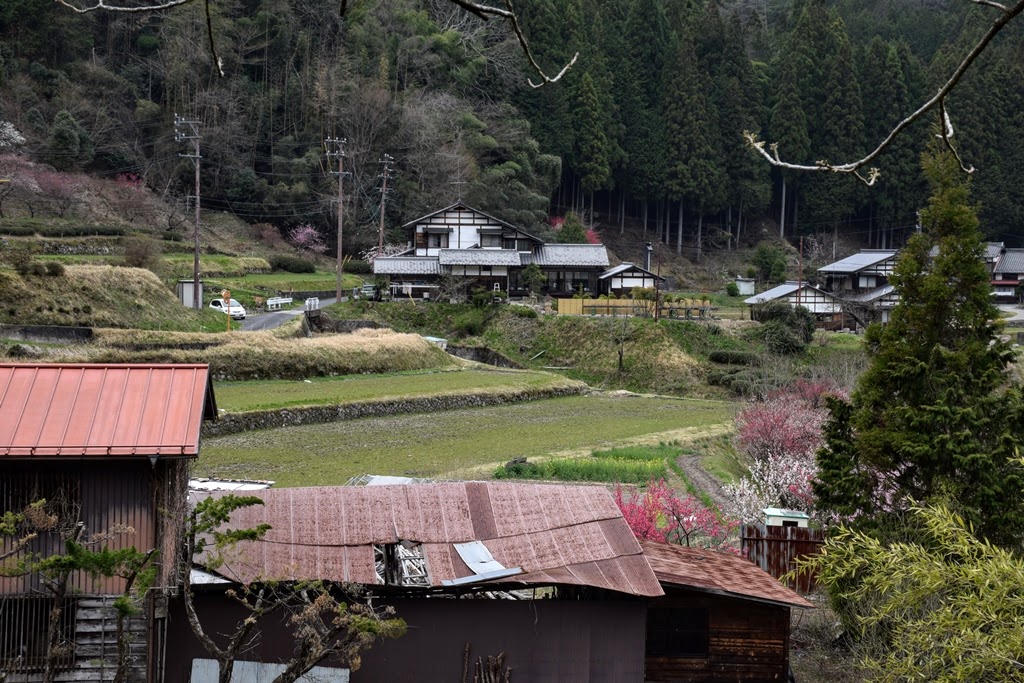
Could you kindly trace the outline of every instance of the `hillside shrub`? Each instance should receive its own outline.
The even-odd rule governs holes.
[[[516,306],[509,306],[510,313],[515,316],[521,318],[535,319],[539,316],[536,310],[527,306],[516,305]]]
[[[710,351],[708,357],[711,362],[734,365],[755,365],[759,364],[760,358],[756,353],[740,350],[720,349]]]
[[[38,261],[31,261],[27,267],[27,275],[31,276],[42,277],[47,274],[47,269],[45,265]]]
[[[353,259],[346,262],[344,269],[346,272],[354,274],[372,274],[372,267],[370,263],[364,260],[358,259]]]
[[[298,257],[286,255],[275,255],[270,258],[270,264],[273,271],[282,271],[294,273],[316,273],[316,267],[314,263],[308,260]]]
[[[483,333],[485,325],[485,313],[481,310],[471,310],[457,317],[454,322],[454,328],[457,335],[461,337],[466,337],[477,336]]]
[[[64,265],[57,261],[49,261],[45,263],[46,272],[49,276],[56,277],[60,277],[65,275],[65,270]]]
[[[729,282],[726,287],[726,292],[728,296],[733,297],[738,297],[740,293],[738,284],[735,282]]]
[[[156,240],[146,237],[129,237],[124,239],[124,262],[126,266],[153,270],[159,261],[162,250],[161,244]]]
[[[666,465],[664,460],[630,460],[611,458],[561,458],[546,461],[540,464],[516,461],[500,467],[494,473],[495,479],[509,479],[513,478],[570,481],[603,482],[614,482],[639,484],[665,475]]]

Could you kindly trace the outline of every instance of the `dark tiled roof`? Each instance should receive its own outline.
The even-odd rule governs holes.
[[[542,267],[607,267],[610,263],[605,245],[577,244],[544,244],[539,247],[533,255],[523,254],[523,266],[532,262]]]
[[[438,263],[443,266],[454,265],[466,265],[519,266],[521,262],[520,253],[514,250],[496,249],[443,249],[438,252]]]
[[[398,275],[436,275],[441,273],[440,265],[437,257],[396,256],[398,257],[379,257],[373,261],[373,272],[377,274]]]

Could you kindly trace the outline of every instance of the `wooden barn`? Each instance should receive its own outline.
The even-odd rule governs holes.
[[[539,682],[747,681],[784,683],[788,666],[789,609],[811,605],[741,557],[636,541],[607,488],[498,482],[449,483],[252,491],[264,504],[236,511],[231,520],[236,529],[270,524],[266,538],[243,546],[232,564],[219,567],[211,583],[195,587],[197,611],[213,632],[228,633],[244,614],[224,591],[235,582],[314,579],[361,585],[372,593],[375,604],[390,604],[409,626],[406,636],[378,643],[362,656],[362,667],[351,672],[328,660],[319,663],[318,679],[351,682],[461,681],[467,661],[502,653],[516,680]],[[194,638],[177,602],[171,609],[171,636],[177,655],[168,662],[168,681],[206,681],[194,672],[209,670],[209,657]],[[261,620],[257,645],[245,656],[253,670],[272,671],[291,656],[292,645],[282,618]]]
[[[166,649],[166,595],[177,590],[180,576],[180,519],[187,509],[188,465],[199,454],[201,422],[217,415],[207,365],[144,365],[0,364],[0,513],[22,514],[34,503],[45,501],[44,511],[53,520],[23,529],[38,534],[25,548],[15,547],[20,534],[4,536],[2,552],[14,560],[28,552],[44,556],[64,553],[66,539],[94,540],[98,536],[106,547],[156,550],[156,577],[141,614],[131,625],[131,681],[161,682]],[[0,666],[8,682],[41,680],[47,655],[51,609],[59,605],[57,680],[113,681],[117,651],[112,601],[126,589],[124,579],[93,576],[78,572],[67,577],[67,596],[59,600],[35,573],[0,579]]]

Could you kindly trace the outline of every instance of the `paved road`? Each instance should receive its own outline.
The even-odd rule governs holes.
[[[278,311],[271,311],[260,314],[252,315],[246,318],[242,323],[242,331],[256,331],[273,329],[282,325],[298,316],[303,314],[303,308],[297,308]],[[320,305],[323,307],[336,303],[336,298],[320,298]],[[347,300],[347,297],[342,297],[343,301]]]
[[[1004,312],[1012,313],[1014,317],[1004,318],[1004,321],[1011,322],[1024,323],[1024,309],[1012,304],[1001,304],[997,306]]]

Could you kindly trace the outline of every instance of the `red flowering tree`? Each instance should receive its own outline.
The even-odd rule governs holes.
[[[691,495],[682,498],[662,479],[648,482],[645,491],[626,492],[621,485],[616,487],[614,494],[615,500],[630,528],[638,538],[693,547],[702,547],[717,550],[734,550],[728,546],[728,541],[739,522],[723,518],[721,514],[708,508]]]

